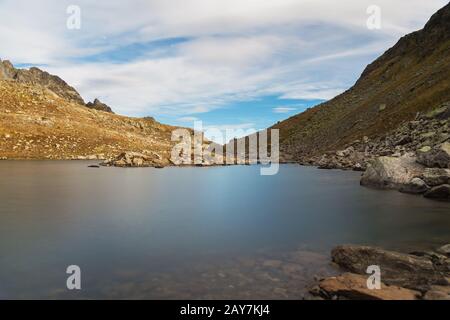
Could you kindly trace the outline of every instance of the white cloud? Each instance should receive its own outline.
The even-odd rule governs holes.
[[[191,117],[187,116],[188,117],[182,117],[177,119],[177,121],[184,122],[192,122],[192,123],[196,121],[199,121],[199,119],[195,117]]]
[[[281,106],[273,108],[273,112],[276,113],[287,113],[297,110],[297,108],[291,107],[286,107]]]

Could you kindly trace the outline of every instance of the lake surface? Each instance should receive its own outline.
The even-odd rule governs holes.
[[[329,251],[333,246],[345,243],[366,244],[404,251],[432,248],[450,242],[450,205],[392,191],[371,190],[359,186],[359,172],[325,171],[294,165],[283,165],[276,176],[260,176],[258,166],[243,166],[204,168],[128,168],[88,168],[90,161],[0,161],[0,298],[76,299],[81,298],[158,299],[245,298],[300,299],[304,297],[315,276],[323,276],[337,273],[329,263]],[[82,291],[69,291],[66,287],[66,268],[70,265],[79,265],[82,273]]]

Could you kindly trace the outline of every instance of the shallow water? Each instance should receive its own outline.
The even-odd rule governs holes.
[[[293,165],[283,165],[276,176],[260,176],[258,166],[243,166],[204,168],[127,169],[115,168],[88,168],[89,162],[51,161],[0,161],[0,298],[191,298],[247,298],[298,299],[304,296],[315,275],[322,276],[336,272],[329,264],[329,250],[337,244],[348,243],[376,245],[403,251],[432,248],[450,241],[450,205],[396,192],[372,190],[359,186],[359,172],[325,171]],[[82,291],[66,290],[66,267],[77,264],[82,269]]]

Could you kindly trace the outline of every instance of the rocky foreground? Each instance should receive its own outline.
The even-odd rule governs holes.
[[[344,245],[336,247],[332,252],[332,260],[341,270],[346,271],[342,275],[323,279],[309,291],[315,296],[323,299],[388,300],[450,300],[450,245],[446,245],[434,251],[424,252],[416,252],[407,254],[385,250],[378,248],[363,246]],[[381,273],[381,289],[370,289],[368,285],[368,279],[371,274],[367,274],[367,268],[374,265],[379,266]]]

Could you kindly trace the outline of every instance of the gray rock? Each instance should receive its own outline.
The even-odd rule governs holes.
[[[114,159],[105,161],[100,164],[104,166],[129,167],[149,167],[162,168],[169,163],[165,162],[160,155],[155,153],[150,154],[146,154],[135,152],[123,152],[118,156]]]
[[[368,267],[372,265],[376,265],[380,267],[381,271],[382,281],[389,285],[395,285],[421,291],[427,291],[431,285],[442,285],[447,283],[446,279],[447,275],[434,265],[430,259],[407,254],[390,251],[372,247],[364,246],[345,245],[336,247],[332,251],[332,260],[341,267],[348,271],[360,274],[365,274]]]
[[[448,103],[444,103],[441,107],[434,110],[425,115],[426,118],[431,119],[433,118],[441,120],[450,118],[450,108],[449,106],[450,102],[446,102]]]
[[[424,194],[424,197],[432,199],[445,200],[450,200],[450,186],[449,184],[446,184],[438,186],[432,188]]]
[[[411,182],[413,178],[421,176],[422,172],[424,171],[424,167],[415,162],[416,158],[409,155],[406,155],[401,157],[380,157],[372,161],[363,175],[361,179],[361,185],[366,186],[385,189],[399,189],[406,186]]]
[[[426,168],[422,176],[422,177],[426,184],[432,187],[444,184],[450,184],[450,169],[432,168]]]
[[[114,113],[111,108],[107,105],[103,103],[98,99],[95,99],[94,102],[88,102],[86,105],[87,108],[103,111],[110,113]]]
[[[418,178],[413,178],[409,183],[401,187],[399,191],[404,193],[417,194],[421,194],[426,192],[429,188],[428,186],[422,179]]]
[[[438,147],[431,150],[427,152],[418,152],[417,162],[426,166],[426,167],[439,168],[450,168],[450,142],[445,142]]]
[[[448,256],[450,256],[450,244],[447,244],[443,246],[438,249],[437,248],[437,252],[444,254]]]

